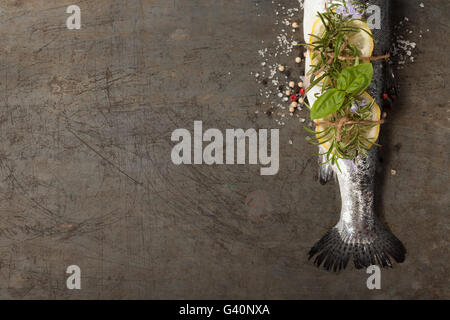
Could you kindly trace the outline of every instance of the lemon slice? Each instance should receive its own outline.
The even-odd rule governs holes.
[[[313,44],[313,42],[318,41],[317,37],[321,39],[325,31],[325,27],[321,19],[319,17],[313,24],[312,30],[309,41],[309,44]],[[313,60],[313,49],[312,47],[308,47],[308,49],[311,61],[311,64],[314,65],[317,63],[317,58]]]
[[[328,136],[324,137],[320,137],[324,135],[319,133],[322,132],[328,128],[329,124],[321,121],[322,120],[327,121],[331,121],[332,114],[323,119],[315,120],[316,126],[316,136],[327,152],[331,146],[331,142],[327,142],[323,143],[325,141],[329,138]],[[379,135],[380,127],[379,123],[368,130],[364,132],[364,137],[368,139],[371,143],[370,148],[377,140]],[[381,111],[379,106],[374,102],[371,112],[372,116],[373,117],[367,120],[375,121],[379,121],[381,117]],[[358,98],[366,100],[368,104],[371,104],[374,98],[370,96],[366,91]]]
[[[368,57],[372,56],[373,51],[374,47],[374,42],[371,36],[372,33],[370,29],[367,24],[360,20],[354,20],[350,22],[350,26],[354,27],[361,28],[367,31],[360,30],[356,32],[350,33],[348,39],[349,43],[355,46],[358,50],[358,55],[364,57]],[[319,18],[314,22],[309,42],[310,45],[317,40],[316,36],[317,37],[321,38],[325,31],[325,27],[321,19]],[[318,57],[313,58],[313,51],[311,47],[308,49],[310,57],[311,63],[313,65],[317,64]]]
[[[349,43],[354,45],[359,51],[359,55],[363,57],[368,57],[372,56],[373,51],[374,47],[374,42],[372,37],[372,33],[370,29],[367,24],[360,20],[354,20],[350,25],[354,27],[360,28],[366,31],[360,30],[350,34],[348,40],[349,38]]]

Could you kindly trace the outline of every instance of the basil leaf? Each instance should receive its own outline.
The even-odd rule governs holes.
[[[311,120],[323,118],[335,112],[340,108],[341,108],[344,102],[345,98],[345,91],[340,90],[336,89],[330,89],[320,96],[315,102],[310,112]]]
[[[371,63],[365,63],[355,66],[347,67],[339,74],[337,82],[337,87],[339,90],[343,90],[347,93],[353,95],[357,95],[363,92],[370,84],[372,80],[373,74],[373,67]]]
[[[354,94],[363,93],[361,92],[370,85],[371,79],[368,79],[365,75],[361,74],[360,74],[352,81],[348,87],[347,86],[346,92],[350,94]]]

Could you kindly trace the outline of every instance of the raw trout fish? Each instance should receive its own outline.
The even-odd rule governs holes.
[[[360,269],[373,265],[378,265],[382,267],[392,267],[390,256],[399,263],[404,261],[406,251],[403,245],[386,227],[377,215],[374,206],[374,195],[377,147],[372,147],[367,156],[359,155],[354,161],[338,159],[340,170],[333,164],[320,165],[319,174],[321,184],[328,182],[335,174],[339,183],[342,205],[339,222],[320,239],[309,252],[309,260],[315,257],[314,264],[329,271],[338,271],[347,267],[348,261],[352,258],[356,268]],[[381,10],[381,30],[372,30],[375,44],[373,55],[381,55],[389,52],[391,31],[390,18],[390,0],[372,0],[369,5],[378,5]],[[372,83],[368,90],[372,97],[375,97],[377,104],[381,106],[381,96],[386,89],[386,70],[387,62],[373,61],[374,75]],[[317,18],[317,12],[325,12],[325,0],[304,0],[304,37],[306,42]],[[321,89],[316,86],[308,92],[309,106],[313,105],[316,98],[315,94],[320,93]],[[306,78],[310,69],[311,62],[308,54],[306,60]],[[322,158],[318,162],[323,163],[327,161]],[[319,154],[325,152],[321,146]]]

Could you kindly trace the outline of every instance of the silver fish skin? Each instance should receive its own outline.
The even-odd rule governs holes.
[[[355,161],[347,160],[339,160],[340,171],[335,165],[332,169],[338,180],[339,184],[342,204],[339,222],[318,242],[314,246],[309,253],[309,258],[315,257],[314,263],[318,266],[330,271],[338,271],[346,267],[350,258],[353,258],[354,266],[359,269],[374,265],[378,265],[382,267],[393,267],[389,255],[397,262],[404,262],[406,250],[403,245],[385,226],[376,213],[375,208],[375,182],[376,160],[376,149],[374,148],[369,151],[367,156],[358,156]]]
[[[366,156],[360,155],[354,160],[338,160],[339,167],[329,164],[320,166],[319,175],[320,183],[325,184],[335,175],[339,183],[342,204],[339,222],[319,240],[309,252],[309,260],[314,257],[314,264],[329,271],[338,271],[346,267],[351,258],[356,268],[365,268],[372,265],[378,265],[382,267],[392,267],[390,256],[398,263],[405,261],[406,250],[401,241],[396,238],[386,227],[376,213],[375,206],[375,176],[377,161],[377,148],[373,146]],[[391,31],[390,18],[390,0],[372,0],[369,4],[378,6],[381,10],[381,29],[373,31],[375,46],[374,55],[381,55],[389,52]],[[368,92],[375,98],[378,105],[382,106],[381,95],[385,92],[386,74],[386,62],[373,62],[374,72],[374,77]],[[325,0],[305,0],[305,10],[309,7],[308,2],[317,7],[317,3]],[[319,147],[319,153],[324,153],[323,147]],[[305,18],[311,13],[305,11]],[[325,162],[322,157],[319,162]]]

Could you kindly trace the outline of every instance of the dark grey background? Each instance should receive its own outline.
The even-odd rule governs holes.
[[[366,288],[367,273],[352,267],[337,275],[318,270],[305,258],[308,250],[338,219],[340,199],[336,182],[322,187],[317,181],[316,149],[305,141],[306,134],[297,121],[287,121],[280,134],[280,173],[275,176],[259,176],[259,166],[175,166],[170,162],[171,132],[177,128],[192,129],[194,120],[202,120],[205,128],[277,128],[277,124],[263,113],[258,84],[250,73],[260,68],[261,39],[270,44],[276,36],[274,4],[267,0],[98,0],[94,1],[19,0],[0,2],[0,298],[182,298],[293,299],[316,298],[449,298],[449,110],[448,79],[449,2],[445,0],[426,1],[423,10],[415,0],[394,1],[394,23],[408,16],[415,31],[430,29],[417,43],[416,62],[397,72],[402,95],[383,130],[383,169],[379,174],[380,205],[388,224],[409,250],[406,262],[382,273],[382,290],[370,291]],[[82,290],[67,291],[65,268],[74,263],[82,269]],[[66,9],[69,4],[78,4],[82,11],[82,30],[66,30]],[[297,0],[278,0],[287,7],[299,6]]]

